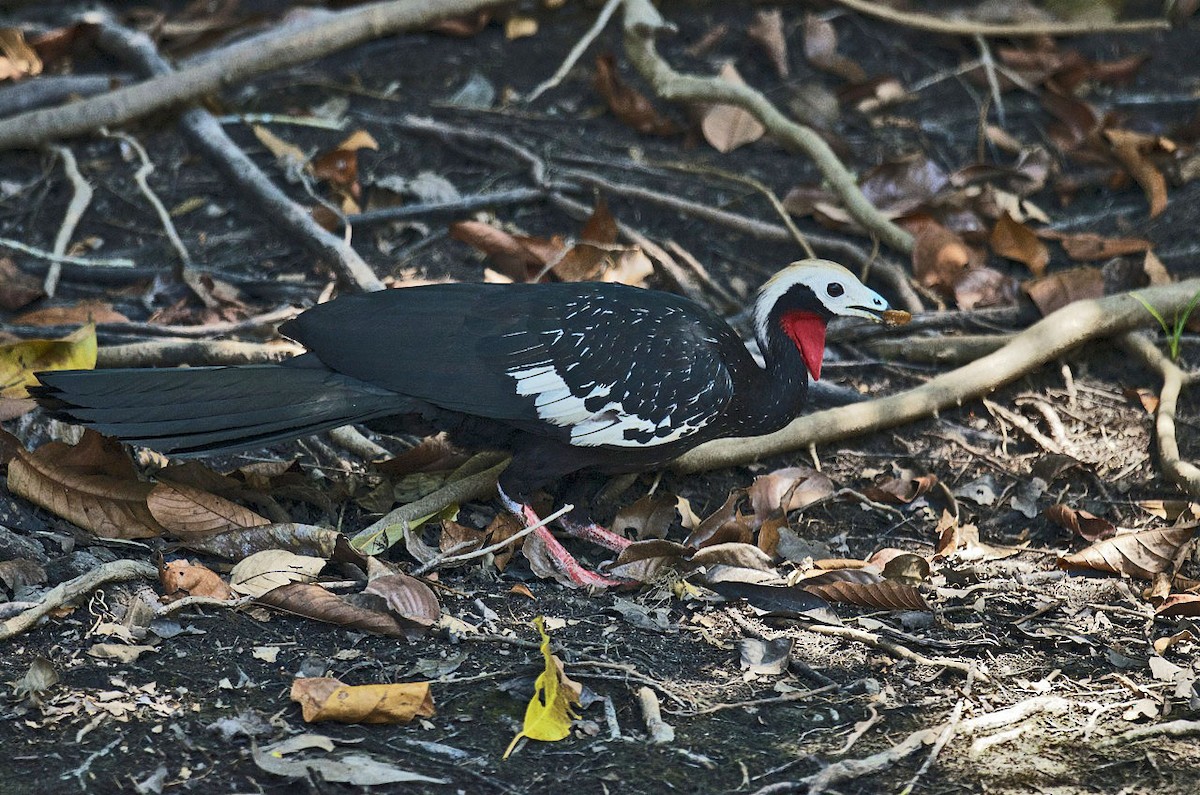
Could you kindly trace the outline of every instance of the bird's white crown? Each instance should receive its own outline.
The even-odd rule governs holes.
[[[754,323],[756,335],[761,343],[766,340],[770,315],[778,302],[794,288],[800,285],[807,287],[813,295],[832,315],[863,317],[878,320],[880,312],[888,308],[888,304],[879,294],[862,284],[852,272],[837,263],[822,259],[805,259],[793,263],[779,271],[766,282],[758,292],[754,307]]]

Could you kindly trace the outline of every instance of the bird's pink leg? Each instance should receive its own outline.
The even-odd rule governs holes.
[[[547,527],[543,526],[534,531],[542,542],[549,556],[557,567],[578,587],[596,587],[601,588],[627,585],[628,581],[608,578],[584,568],[553,535]],[[515,501],[500,488],[499,495],[507,510],[522,520],[526,527],[537,525],[541,520],[531,506]],[[597,542],[604,546],[609,544]]]
[[[618,553],[622,552],[630,545],[631,541],[623,536],[609,530],[601,525],[594,523],[583,524],[571,521],[564,516],[559,522],[563,529],[571,536],[611,550]]]

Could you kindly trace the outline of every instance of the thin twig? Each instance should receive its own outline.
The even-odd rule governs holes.
[[[53,250],[55,255],[59,257],[65,254],[71,238],[94,195],[94,191],[88,181],[82,175],[72,151],[64,146],[52,145],[47,147],[62,160],[64,171],[73,188],[73,193],[55,239]],[[62,259],[53,260],[43,282],[43,290],[51,299],[55,294],[61,273]]]
[[[902,11],[868,0],[833,0],[838,4],[867,15],[915,29],[942,34],[996,38],[1028,38],[1046,36],[1068,36],[1120,32],[1149,32],[1170,29],[1170,23],[1165,19],[1154,19],[1106,22],[1037,22],[1015,23],[987,23],[968,20],[949,20],[933,15]]]
[[[45,594],[36,606],[0,623],[0,641],[7,640],[29,629],[52,610],[75,601],[108,583],[140,579],[157,580],[159,575],[155,567],[143,561],[122,559],[103,564],[79,576],[60,584]]]
[[[615,11],[621,4],[622,0],[608,0],[601,10],[592,26],[574,46],[554,74],[536,87],[524,99],[525,104],[531,104],[544,92],[559,85],[586,50],[608,23]]]
[[[13,239],[0,237],[0,248],[10,248],[35,257],[55,263],[63,263],[79,265],[97,265],[110,267],[131,268],[135,266],[135,261],[125,258],[90,258],[61,254],[57,254],[34,247]]]

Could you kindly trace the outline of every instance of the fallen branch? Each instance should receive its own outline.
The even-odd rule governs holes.
[[[1171,29],[1167,19],[1152,19],[1108,22],[1049,22],[997,23],[976,22],[969,20],[951,20],[932,15],[898,10],[869,0],[833,0],[838,4],[866,15],[919,30],[941,34],[998,38],[1028,38],[1046,36],[1068,36],[1118,32],[1125,33],[1158,31]]]
[[[946,409],[986,395],[1088,341],[1110,337],[1135,329],[1152,320],[1144,305],[1129,292],[1098,299],[1073,303],[1055,312],[1017,335],[1001,349],[908,391],[872,401],[838,407],[799,418],[780,431],[761,437],[716,440],[700,446],[673,462],[674,469],[685,473],[743,464],[768,456],[791,452],[931,417]],[[1166,316],[1183,309],[1200,288],[1200,278],[1171,285],[1144,289],[1137,293]]]
[[[86,134],[105,126],[114,127],[165,109],[177,107],[264,72],[283,69],[326,56],[361,43],[408,30],[425,27],[438,21],[501,4],[502,0],[440,0],[435,4],[422,0],[391,0],[337,13],[322,15],[243,41],[209,55],[191,68],[154,77],[138,84],[54,108],[30,112],[0,121],[0,150],[36,147],[47,141]]]
[[[31,628],[43,617],[56,608],[72,603],[107,583],[141,579],[158,580],[158,569],[150,564],[142,561],[123,559],[106,563],[77,577],[60,584],[45,594],[36,606],[0,623],[0,641],[7,640]]]
[[[198,107],[183,112],[180,121],[189,142],[196,148],[233,183],[240,193],[253,197],[266,214],[294,236],[310,251],[327,262],[343,281],[362,291],[382,290],[384,286],[371,268],[347,242],[321,227],[307,210],[294,202],[274,184],[225,132],[210,112]],[[103,49],[130,62],[143,72],[164,77],[177,73],[162,57],[149,37],[104,18],[97,25],[97,42]],[[183,259],[182,279],[189,284],[187,255],[179,240],[177,245]],[[203,291],[195,290],[204,299]]]
[[[675,102],[734,105],[752,114],[774,138],[803,152],[811,158],[826,180],[842,200],[849,214],[868,231],[890,247],[906,253],[913,251],[913,237],[874,207],[858,188],[855,178],[821,137],[813,130],[790,120],[759,92],[747,86],[727,82],[715,77],[700,77],[676,72],[657,52],[654,39],[658,33],[671,29],[648,0],[625,0],[624,16],[625,48],[630,60],[642,76],[662,99]]]
[[[1144,335],[1130,332],[1122,336],[1120,341],[1124,347],[1162,377],[1163,383],[1155,416],[1155,425],[1160,462],[1164,475],[1192,498],[1200,498],[1200,468],[1182,459],[1178,446],[1175,420],[1178,401],[1183,386],[1192,380],[1192,376],[1184,372]]]
[[[1189,737],[1200,735],[1200,721],[1188,720],[1176,720],[1166,722],[1137,727],[1105,740],[1100,743],[1100,747],[1107,748],[1123,745],[1147,739],[1161,737]]]
[[[810,624],[803,627],[806,631],[860,643],[884,652],[894,657],[922,665],[950,670],[986,683],[991,682],[990,678],[973,663],[941,657],[929,657],[892,641],[882,638],[877,634],[854,628],[816,624]]]

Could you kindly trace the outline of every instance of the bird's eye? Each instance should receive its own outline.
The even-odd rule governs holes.
[[[835,298],[843,295],[845,291],[844,285],[835,282],[829,284],[827,287],[827,291],[828,295]]]

